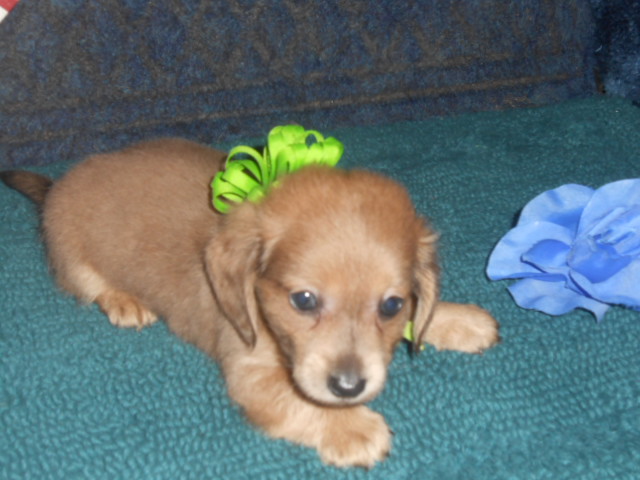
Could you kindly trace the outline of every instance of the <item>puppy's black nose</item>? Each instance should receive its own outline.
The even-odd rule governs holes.
[[[335,396],[343,398],[352,398],[357,396],[365,390],[366,380],[353,372],[340,372],[335,375],[331,375],[328,380],[328,388]]]

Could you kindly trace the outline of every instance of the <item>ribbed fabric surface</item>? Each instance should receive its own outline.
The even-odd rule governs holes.
[[[506,3],[501,0],[389,0],[382,2],[355,2],[351,0],[171,0],[102,0],[96,3],[82,0],[21,1],[3,22],[0,31],[0,165],[35,165],[70,159],[99,150],[111,150],[137,139],[161,135],[178,135],[206,141],[238,140],[242,135],[260,135],[277,122],[313,123],[319,129],[424,119],[430,116],[520,106],[538,106],[595,94],[593,70],[595,26],[589,4],[584,0],[522,0]]]
[[[330,131],[345,143],[344,167],[366,167],[389,174],[407,185],[420,211],[430,217],[440,233],[444,299],[478,303],[493,312],[502,324],[503,343],[480,357],[429,349],[415,358],[399,347],[392,365],[388,385],[372,406],[384,414],[395,433],[391,458],[368,472],[358,469],[340,470],[322,465],[314,451],[282,441],[269,440],[246,424],[226,395],[219,368],[205,355],[171,335],[162,322],[139,332],[113,328],[96,307],[79,307],[74,300],[58,293],[47,271],[34,208],[23,197],[4,187],[0,188],[0,473],[2,479],[286,479],[638,479],[640,468],[640,313],[614,308],[599,325],[584,311],[556,318],[517,308],[506,291],[506,283],[489,283],[483,272],[491,247],[511,226],[519,209],[536,194],[565,183],[580,183],[596,187],[613,180],[640,176],[640,109],[620,100],[594,98],[537,109],[466,115],[455,118]],[[60,163],[40,169],[57,175],[71,165]]]

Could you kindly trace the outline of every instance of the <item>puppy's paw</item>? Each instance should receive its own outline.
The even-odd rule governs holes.
[[[443,302],[436,307],[433,319],[425,334],[425,341],[433,345],[439,350],[455,350],[470,353],[480,353],[499,342],[499,324],[486,310],[474,305],[465,305]]]
[[[113,325],[122,328],[135,328],[140,329],[157,321],[157,316],[145,307],[134,297],[126,293],[118,291],[108,291],[100,295],[96,298],[96,302],[107,316]]]
[[[333,415],[328,424],[321,443],[318,448],[321,458],[325,463],[339,467],[347,467],[356,466],[370,468],[387,457],[391,448],[391,432],[384,419],[381,415],[363,406],[357,406],[341,412],[337,415]]]

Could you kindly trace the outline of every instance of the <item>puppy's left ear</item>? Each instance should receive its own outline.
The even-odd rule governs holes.
[[[417,300],[414,312],[413,323],[413,351],[419,352],[427,329],[432,318],[439,296],[439,267],[437,257],[437,245],[438,235],[431,229],[423,220],[418,232],[418,244],[414,274],[414,294]]]
[[[255,287],[259,266],[262,241],[255,206],[248,202],[236,207],[225,216],[220,230],[215,233],[205,252],[205,260],[207,273],[220,307],[243,341],[250,347],[255,346],[257,340],[256,329],[259,313],[255,293]]]

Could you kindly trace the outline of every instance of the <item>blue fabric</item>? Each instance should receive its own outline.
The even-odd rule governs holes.
[[[89,152],[112,149],[145,137],[176,135],[207,141],[242,140],[241,136],[261,136],[276,124],[301,123],[324,131],[330,128],[423,119],[430,116],[520,106],[537,106],[595,93],[593,39],[595,27],[589,4],[583,0],[521,0],[513,3],[500,0],[432,0],[360,2],[349,0],[265,1],[245,0],[204,1],[128,0],[26,0],[19,3],[0,27],[0,166],[40,164],[71,159]]]
[[[640,278],[640,177],[612,182],[595,190],[581,185],[569,184],[541,193],[525,205],[516,226],[499,241],[490,256],[486,274],[493,280],[520,278],[524,279],[509,288],[519,306],[538,310],[554,315],[560,315],[579,307],[592,311],[598,319],[602,318],[612,303],[640,310],[640,291],[637,283]]]
[[[596,25],[594,43],[594,48],[597,64],[597,75],[600,90],[609,94],[627,98],[633,100],[636,104],[640,104],[640,0],[590,0]]]
[[[539,193],[569,182],[594,187],[639,174],[640,110],[623,101],[595,98],[543,108],[467,115],[436,120],[323,131],[345,143],[342,166],[370,168],[390,175],[408,186],[419,211],[429,215],[440,232],[444,299],[478,303],[493,312],[502,324],[502,344],[478,357],[428,349],[413,359],[403,346],[396,353],[385,390],[371,405],[384,414],[395,433],[390,459],[368,472],[324,467],[313,450],[265,438],[245,423],[238,409],[228,400],[219,369],[205,355],[171,335],[162,322],[138,332],[113,328],[96,307],[79,307],[74,300],[58,293],[48,273],[34,207],[16,192],[0,187],[0,479],[89,479],[368,479],[634,479],[640,470],[640,313],[614,306],[600,324],[582,310],[557,318],[516,307],[503,282],[491,282],[483,275],[490,250],[517,217],[518,210]],[[71,165],[65,161],[38,170],[58,175]]]

